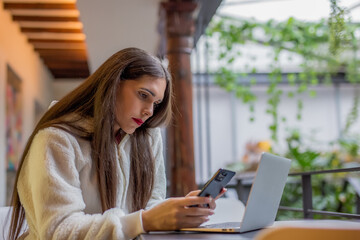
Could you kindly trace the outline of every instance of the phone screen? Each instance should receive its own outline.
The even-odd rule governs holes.
[[[211,196],[212,198],[216,198],[224,187],[227,185],[235,174],[235,172],[229,170],[223,169],[220,168],[204,186],[198,196],[204,196],[202,197]]]

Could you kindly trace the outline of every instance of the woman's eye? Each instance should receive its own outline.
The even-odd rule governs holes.
[[[142,99],[146,99],[147,98],[147,94],[140,92],[139,91],[139,95]]]
[[[161,101],[159,102],[154,102],[154,108],[158,107],[161,103]]]

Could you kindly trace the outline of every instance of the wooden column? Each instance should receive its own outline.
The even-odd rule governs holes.
[[[169,61],[169,68],[173,78],[172,80],[175,100],[174,109],[173,121],[167,129],[167,139],[168,161],[170,173],[170,196],[185,196],[189,191],[197,189],[195,181],[194,155],[193,132],[192,95],[192,75],[190,61],[190,56],[193,46],[193,37],[195,28],[194,24],[193,13],[197,6],[197,4],[191,1],[170,1],[162,4],[166,12],[166,29],[167,43],[166,54]]]

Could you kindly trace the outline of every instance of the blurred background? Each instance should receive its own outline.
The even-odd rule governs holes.
[[[97,1],[93,0],[0,0],[0,97],[0,171],[0,205],[7,205],[21,153],[28,136],[52,100],[57,100],[76,87],[113,53],[125,47],[139,47],[159,57],[171,67],[175,68],[173,58],[168,58],[172,33],[168,25],[183,23],[183,12],[190,13],[192,26],[182,27],[176,35],[185,35],[190,44],[186,53],[190,65],[178,64],[190,73],[190,88],[183,91],[190,91],[191,108],[186,108],[193,125],[175,131],[190,131],[188,145],[190,158],[188,170],[193,171],[193,181],[185,189],[202,186],[219,167],[235,170],[238,174],[255,172],[261,152],[271,152],[292,159],[292,172],[303,172],[353,168],[357,169],[360,165],[359,151],[360,135],[359,107],[360,95],[360,0],[222,0],[194,1],[126,0]],[[348,174],[343,172],[317,175],[312,178],[313,205],[315,209],[355,214],[360,211],[358,170]],[[292,207],[302,207],[303,195],[300,176],[289,177],[281,205]],[[180,177],[173,177],[182,169],[174,165],[174,158],[168,154],[171,138],[167,133],[167,129],[163,129],[169,188],[183,184]],[[239,184],[244,184],[244,195],[251,185],[251,177],[248,182],[233,181],[226,196],[242,199],[238,190]],[[279,218],[299,218],[304,217],[300,211],[279,211]],[[169,195],[179,195],[170,189]],[[176,102],[181,105],[181,98]]]

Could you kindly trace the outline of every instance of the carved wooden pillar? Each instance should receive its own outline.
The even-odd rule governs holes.
[[[193,130],[192,97],[192,75],[190,61],[190,56],[193,46],[193,36],[195,28],[194,24],[193,13],[197,6],[197,4],[191,1],[170,1],[162,4],[166,12],[166,23],[167,45],[166,55],[169,61],[169,66],[173,79],[173,87],[175,100],[174,109],[173,121],[167,129],[167,137],[168,163],[170,167],[170,196],[183,196],[192,190],[198,189],[195,182]]]

